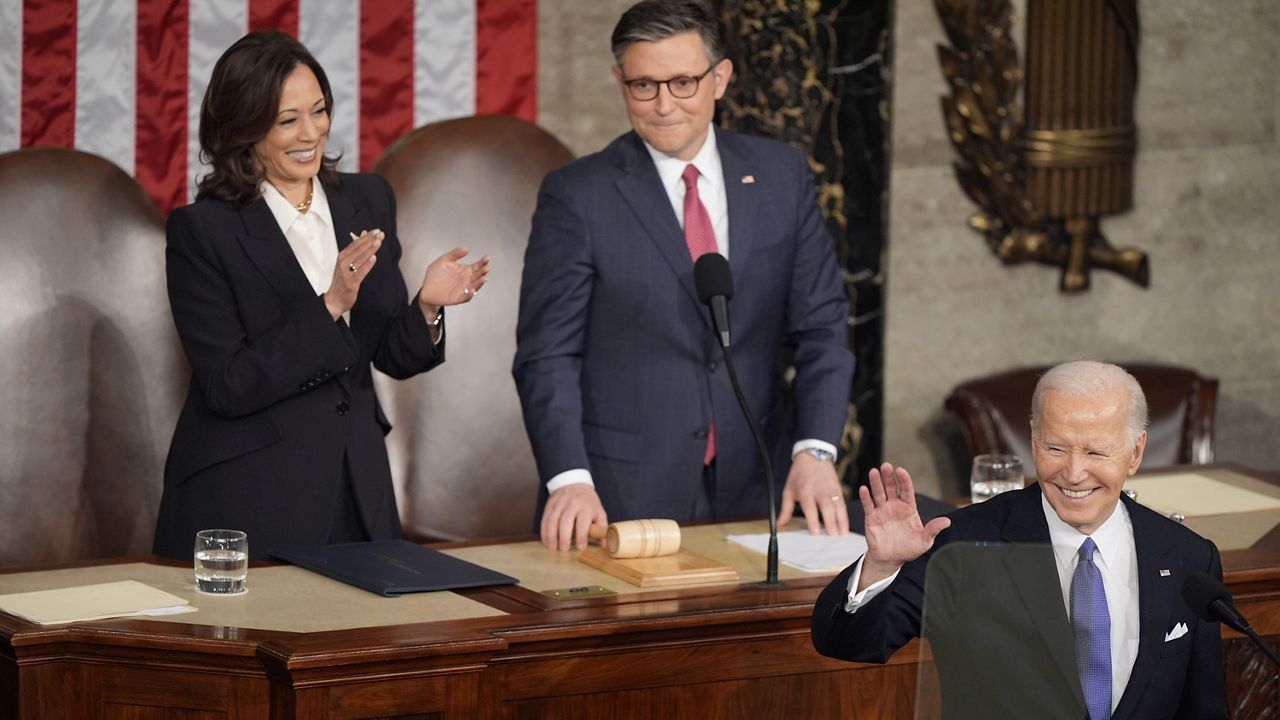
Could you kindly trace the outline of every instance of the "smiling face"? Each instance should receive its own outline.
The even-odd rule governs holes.
[[[661,86],[655,99],[644,101],[635,100],[622,83],[627,80],[642,79],[664,81],[677,77],[697,77],[703,74],[711,63],[700,34],[691,30],[657,41],[638,41],[627,47],[618,66],[613,67],[614,76],[618,79],[631,124],[639,136],[662,153],[686,161],[694,157],[704,142],[714,113],[715,103],[724,93],[732,73],[732,63],[726,59],[720,61],[698,84],[697,91],[692,97],[683,99],[673,97],[666,85]]]
[[[305,198],[310,181],[320,170],[330,122],[323,91],[314,73],[305,64],[299,63],[286,79],[282,89],[278,112],[271,130],[253,146],[253,154],[265,177],[291,202],[300,202]]]
[[[1128,438],[1127,390],[1120,386],[1103,393],[1084,395],[1071,394],[1058,390],[1048,390],[1042,395],[1038,429],[1033,427],[1032,437],[1037,474],[1044,495],[1060,519],[1085,534],[1090,534],[1109,518],[1117,503],[1125,480],[1137,471],[1141,463],[1147,435],[1144,430],[1133,444]]]

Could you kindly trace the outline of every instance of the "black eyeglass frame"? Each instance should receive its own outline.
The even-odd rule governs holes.
[[[622,81],[632,98],[637,101],[644,102],[655,100],[660,93],[661,87],[665,85],[669,94],[675,99],[688,99],[694,97],[699,92],[701,80],[713,71],[718,63],[714,61],[704,72],[698,75],[682,75],[669,78],[665,80],[656,80],[648,78],[637,78]],[[694,80],[693,91],[686,95],[679,95],[673,90],[671,83],[686,80]],[[633,84],[641,82],[653,83],[654,89],[652,96],[640,97]]]

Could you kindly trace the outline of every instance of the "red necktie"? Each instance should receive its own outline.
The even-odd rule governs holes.
[[[687,245],[693,261],[704,254],[718,251],[716,239],[708,213],[700,198],[697,186],[699,172],[695,166],[691,164],[686,167],[682,176],[686,189],[684,201],[684,232]],[[704,465],[708,464],[714,459],[716,452],[716,429],[714,419],[709,428],[706,449],[704,455]]]

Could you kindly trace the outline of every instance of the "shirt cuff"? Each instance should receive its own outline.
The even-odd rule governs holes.
[[[546,484],[548,492],[552,493],[565,486],[575,484],[585,484],[594,487],[593,480],[590,473],[587,469],[577,468],[579,469],[572,469],[559,473],[549,480]]]
[[[834,457],[838,457],[837,448],[830,443],[817,439],[804,439],[794,443],[791,455],[793,458],[798,454],[810,448],[814,448],[825,451]]]
[[[859,582],[862,568],[862,557],[857,562],[847,587],[847,598],[844,608],[847,613],[854,613],[862,605],[874,598],[894,581],[900,572],[900,568],[888,577],[874,583],[860,592],[855,592]]]

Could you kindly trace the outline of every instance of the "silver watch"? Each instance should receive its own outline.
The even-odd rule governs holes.
[[[834,463],[836,458],[834,454],[818,447],[806,447],[801,452],[808,454],[820,461],[829,462]]]

